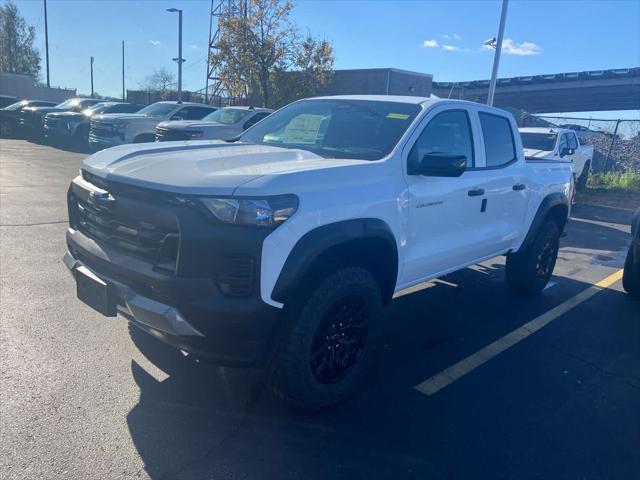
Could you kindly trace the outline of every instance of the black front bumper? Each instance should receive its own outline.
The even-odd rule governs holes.
[[[269,231],[217,225],[185,206],[156,205],[146,204],[144,208],[158,208],[166,215],[175,215],[180,233],[178,260],[174,271],[167,270],[153,260],[125,251],[91,235],[92,231],[73,223],[78,221],[72,207],[82,193],[72,184],[69,195],[71,225],[66,234],[68,252],[65,256],[65,263],[75,277],[78,268],[84,267],[112,286],[117,300],[119,313],[137,326],[171,345],[222,365],[257,366],[263,362],[281,310],[261,301],[259,285],[259,271],[262,243]],[[249,288],[224,291],[230,268],[234,274],[235,263],[226,262],[228,258],[252,258]],[[148,211],[142,216],[140,202],[115,194],[119,207],[132,217],[143,218],[147,221],[154,216]]]

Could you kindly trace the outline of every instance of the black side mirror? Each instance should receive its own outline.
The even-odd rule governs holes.
[[[569,155],[573,155],[575,150],[569,147],[566,147],[562,149],[560,153],[560,157],[563,157]]]
[[[441,153],[432,153],[423,156],[417,168],[417,173],[425,176],[446,177],[458,177],[462,175],[466,169],[467,165],[467,157],[464,155],[456,155]]]

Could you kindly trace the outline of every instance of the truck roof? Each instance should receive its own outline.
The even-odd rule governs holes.
[[[420,104],[452,103],[459,104],[471,104],[477,106],[479,105],[486,109],[493,110],[502,114],[509,114],[508,111],[476,102],[454,99],[446,99],[433,96],[429,97],[408,96],[394,95],[339,95],[335,96],[326,96],[314,97],[311,99],[330,99],[353,100],[376,101],[381,101],[403,103],[419,105]]]
[[[565,132],[570,132],[573,130],[559,128],[549,127],[523,127],[518,130],[523,133],[552,133],[557,134]]]

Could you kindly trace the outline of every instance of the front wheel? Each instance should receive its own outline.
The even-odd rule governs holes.
[[[629,249],[626,258],[623,276],[623,287],[626,292],[635,297],[640,297],[640,265],[634,257],[633,244]]]
[[[576,189],[580,191],[585,189],[587,184],[588,178],[590,171],[590,162],[587,162],[584,167],[583,170],[577,180],[576,185]]]
[[[273,392],[293,407],[308,410],[320,410],[336,404],[347,397],[354,390],[363,371],[371,346],[372,333],[375,328],[382,305],[380,288],[374,276],[368,271],[359,267],[345,267],[328,276],[309,292],[305,293],[305,299],[297,306],[285,307],[281,328],[267,370],[267,381]]]
[[[548,220],[540,229],[534,241],[528,248],[508,255],[506,265],[506,277],[509,287],[516,292],[531,295],[535,295],[542,291],[547,284],[553,272],[557,258],[559,247],[560,231],[556,222]]]

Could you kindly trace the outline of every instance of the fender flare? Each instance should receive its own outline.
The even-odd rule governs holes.
[[[566,208],[567,214],[562,220],[560,225],[561,234],[564,229],[568,220],[570,205],[569,199],[562,192],[557,192],[547,195],[541,202],[536,213],[526,236],[519,249],[521,251],[526,249],[532,244],[536,237],[538,232],[544,223],[552,209],[559,206],[562,206]]]
[[[277,301],[285,303],[287,297],[302,281],[309,269],[322,254],[333,248],[358,240],[379,240],[386,242],[393,253],[393,258],[389,259],[393,265],[393,279],[391,288],[383,289],[383,297],[385,301],[391,298],[397,280],[398,266],[398,250],[395,237],[387,223],[382,220],[374,218],[362,218],[336,222],[318,227],[308,232],[299,239],[289,254],[278,277],[272,292],[272,298]]]

